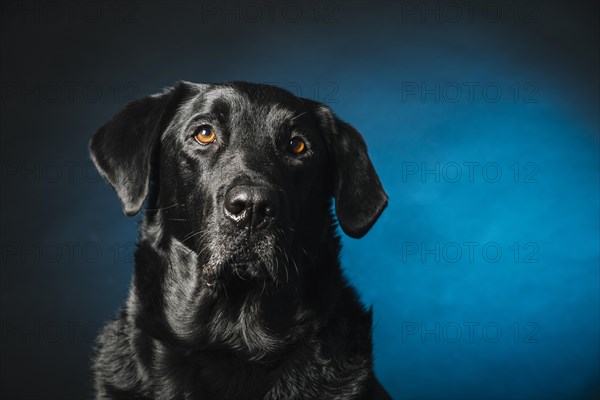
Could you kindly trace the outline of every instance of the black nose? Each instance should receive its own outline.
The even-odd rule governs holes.
[[[260,229],[269,225],[270,221],[277,216],[278,211],[278,197],[276,191],[267,187],[251,186],[236,186],[229,190],[224,199],[224,212],[227,217],[236,223],[237,227],[256,229]]]

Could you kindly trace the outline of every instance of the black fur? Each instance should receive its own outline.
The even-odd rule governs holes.
[[[297,97],[277,87],[239,82],[206,85],[183,82],[158,94],[132,103],[96,132],[90,143],[91,155],[101,174],[115,190],[127,215],[135,215],[147,200],[135,261],[135,270],[127,302],[117,318],[106,326],[98,339],[93,368],[98,399],[389,399],[372,372],[371,313],[363,308],[354,289],[345,282],[338,260],[340,245],[331,208],[333,197],[340,226],[351,237],[361,237],[370,229],[387,204],[387,198],[367,154],[365,143],[355,129],[338,119],[325,105]],[[258,187],[270,191],[277,213],[262,216],[264,224],[241,226],[225,215],[224,199],[233,188]],[[211,125],[217,135],[214,142],[203,146],[193,138],[199,125]],[[302,154],[295,155],[286,149],[292,135],[301,137],[307,147]]]

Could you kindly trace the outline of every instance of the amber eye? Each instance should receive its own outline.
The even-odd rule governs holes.
[[[306,146],[304,141],[300,138],[298,137],[294,137],[289,141],[288,146],[288,151],[289,151],[293,154],[298,155],[305,151]]]
[[[212,127],[208,125],[202,125],[195,129],[194,133],[194,137],[197,142],[201,144],[206,145],[211,143],[216,139],[216,135]]]

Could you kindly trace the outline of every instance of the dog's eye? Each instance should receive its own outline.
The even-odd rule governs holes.
[[[207,125],[202,125],[194,130],[194,137],[197,142],[203,145],[209,144],[215,141],[216,137],[216,134],[211,126]]]
[[[288,146],[288,151],[294,155],[298,155],[304,152],[306,147],[306,146],[305,142],[300,138],[298,137],[294,137],[289,141]]]

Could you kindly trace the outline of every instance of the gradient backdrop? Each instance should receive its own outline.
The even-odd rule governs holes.
[[[204,82],[244,80],[277,84],[297,94],[325,102],[364,134],[373,161],[390,198],[390,205],[372,231],[360,241],[344,237],[343,261],[348,277],[375,313],[374,340],[377,375],[395,399],[537,399],[596,398],[599,394],[599,8],[592,2],[489,2],[419,1],[209,2],[91,2],[3,3],[1,7],[1,144],[1,274],[0,397],[8,399],[79,399],[91,396],[89,361],[93,340],[100,325],[114,315],[126,296],[132,269],[131,257],[136,236],[136,218],[125,218],[112,191],[99,178],[88,159],[87,144],[92,133],[128,102],[181,80]]]

